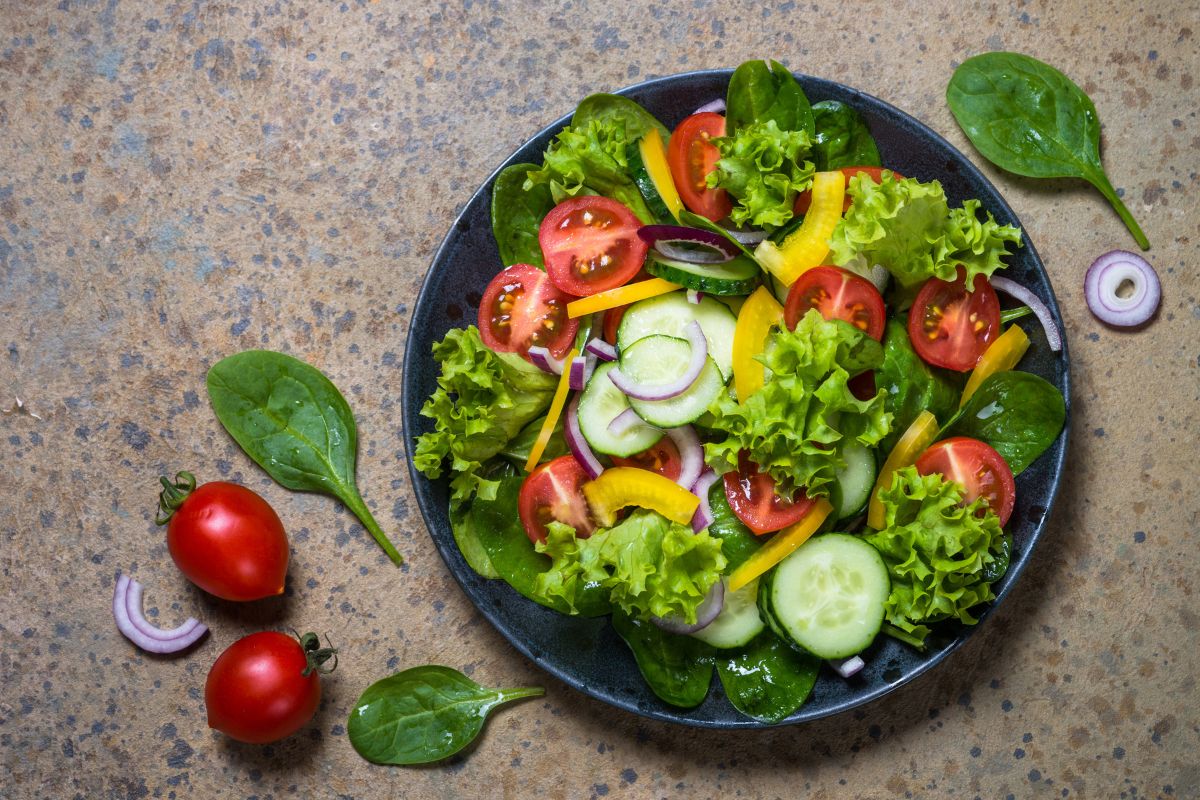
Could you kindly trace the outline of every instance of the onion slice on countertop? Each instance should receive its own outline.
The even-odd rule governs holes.
[[[589,355],[585,356],[575,356],[568,367],[569,371],[568,381],[570,390],[582,391],[590,377],[595,365],[595,356]]]
[[[145,651],[160,654],[172,654],[185,650],[206,634],[208,628],[193,617],[173,631],[161,631],[143,617],[140,605],[131,609],[129,594],[131,587],[139,587],[137,598],[140,602],[140,585],[123,575],[119,575],[115,586],[112,610],[117,626],[121,633]]]
[[[1062,349],[1062,341],[1060,333],[1047,306],[1030,290],[1012,280],[999,276],[994,276],[989,280],[994,288],[1007,294],[1029,306],[1038,319],[1045,333],[1049,347],[1052,351],[1057,352]]]
[[[604,468],[581,433],[578,418],[579,397],[577,394],[571,401],[568,407],[564,424],[564,437],[572,454],[593,481],[603,472]]]
[[[191,632],[194,627],[200,624],[194,617],[190,617],[174,629],[167,630],[159,629],[146,619],[143,612],[143,594],[144,588],[141,584],[122,575],[118,580],[124,579],[128,581],[125,597],[126,610],[131,623],[146,635],[157,639],[168,640],[180,637]]]
[[[698,480],[705,465],[702,445],[699,437],[693,427],[687,424],[667,430],[667,434],[675,444],[680,454],[681,460],[681,473],[676,483],[686,489],[691,490]]]
[[[725,237],[712,231],[673,225],[647,225],[638,229],[638,236],[657,252],[666,258],[693,264],[713,264],[727,262],[740,254],[738,248]]]
[[[682,374],[676,379],[664,384],[643,384],[632,379],[623,372],[620,367],[612,368],[607,374],[612,383],[627,396],[646,401],[666,400],[682,394],[693,385],[702,372],[707,360],[708,348],[706,337],[698,322],[692,321],[685,329],[684,333],[691,346],[691,354],[689,364]]]
[[[706,469],[691,488],[692,493],[696,495],[700,502],[691,521],[692,530],[697,533],[711,525],[715,519],[709,500],[709,492],[711,487],[719,478],[718,474],[712,469]]]
[[[1157,274],[1151,265],[1139,255],[1124,250],[1113,250],[1099,257],[1087,270],[1084,285],[1086,302],[1094,315],[1107,324],[1118,327],[1133,327],[1143,324],[1155,314],[1161,301],[1161,285]],[[1127,297],[1121,297],[1118,293],[1119,286],[1127,282],[1132,285],[1134,291]]]
[[[532,363],[539,368],[546,372],[558,375],[561,375],[564,368],[563,361],[554,357],[546,347],[542,346],[533,346],[528,349],[528,354]]]
[[[865,662],[860,656],[856,655],[849,658],[843,659],[832,659],[828,661],[831,667],[843,678],[847,679],[855,675],[865,667]]]
[[[693,633],[702,629],[712,623],[720,613],[723,607],[725,590],[724,582],[718,578],[696,610],[697,619],[695,623],[687,623],[679,619],[668,617],[651,617],[651,621],[660,628],[668,632],[682,635]]]
[[[608,362],[616,360],[619,357],[615,346],[601,339],[592,339],[586,345],[585,350],[592,355],[602,361]]]
[[[693,114],[705,113],[709,112],[718,113],[724,113],[726,110],[726,102],[724,98],[718,98],[703,105],[695,110]]]

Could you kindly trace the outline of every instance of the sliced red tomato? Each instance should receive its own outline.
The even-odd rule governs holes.
[[[503,270],[492,279],[485,291],[479,307],[478,325],[483,343],[496,352],[514,352],[526,357],[530,346],[545,346],[556,357],[563,357],[572,345],[578,328],[578,321],[568,318],[567,305],[573,298],[556,288],[544,272],[529,264],[515,264]]]
[[[682,472],[682,460],[678,449],[672,438],[664,436],[657,444],[642,452],[627,458],[612,456],[613,465],[642,468],[662,475],[673,481],[677,480]]]
[[[860,329],[879,342],[884,332],[886,315],[883,298],[874,285],[863,277],[835,266],[819,266],[802,273],[791,286],[785,306],[785,322],[791,330],[809,309],[817,309],[826,320],[840,319]]]
[[[724,481],[726,496],[735,515],[756,534],[761,535],[780,530],[799,521],[808,513],[815,502],[798,490],[790,501],[777,495],[775,482],[768,474],[760,472],[756,464],[743,453],[739,458],[739,471],[725,474]]]
[[[615,346],[617,342],[617,332],[621,321],[629,306],[626,305],[613,308],[604,312],[603,319],[603,338],[606,342]]]
[[[960,267],[954,283],[931,277],[920,289],[909,312],[908,329],[911,342],[918,355],[929,364],[963,372],[971,370],[992,342],[1000,333],[1000,311],[997,295],[985,276],[976,276],[973,291],[966,291],[964,270]]]
[[[1013,474],[1005,459],[993,448],[984,442],[970,437],[954,437],[936,443],[924,451],[915,462],[916,470],[923,475],[938,474],[965,487],[964,503],[968,504],[980,497],[984,498],[998,518],[1001,526],[1006,525],[1012,515],[1016,492]]]
[[[668,147],[668,160],[672,178],[683,202],[688,209],[715,222],[727,217],[733,208],[726,190],[708,188],[707,177],[715,168],[720,156],[719,149],[709,140],[726,135],[726,117],[714,112],[703,112],[686,117],[676,128],[671,135]]]
[[[564,455],[540,466],[528,475],[521,486],[518,499],[518,513],[528,536],[533,542],[545,541],[549,522],[557,521],[574,527],[579,538],[587,538],[597,527],[582,493],[582,485],[590,480],[583,468],[572,455]]]
[[[539,230],[539,242],[546,264],[547,273],[555,286],[570,295],[581,297],[616,288],[630,281],[641,270],[649,246],[636,234],[642,223],[630,209],[618,201],[600,196],[586,195],[568,199],[559,204],[545,216]]]
[[[850,178],[858,174],[867,174],[874,183],[881,183],[881,172],[886,168],[878,167],[855,166],[839,168],[841,172],[845,175],[848,187]],[[798,195],[794,206],[794,215],[799,216],[806,214],[811,204],[812,195],[811,190],[805,190]],[[852,203],[852,198],[848,192],[844,197],[843,213],[849,209]],[[899,173],[892,171],[897,179],[905,177]]]

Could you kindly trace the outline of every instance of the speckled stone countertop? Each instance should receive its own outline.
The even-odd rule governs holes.
[[[1200,796],[1199,619],[1194,592],[1200,490],[1195,461],[1200,423],[1200,118],[1196,3],[945,3],[714,3],[651,4],[614,13],[614,3],[198,2],[8,0],[0,14],[0,497],[0,796],[70,798],[504,797],[1177,798]],[[1054,279],[1071,343],[1075,419],[1069,473],[1041,549],[1005,606],[943,667],[868,708],[806,726],[733,734],[649,723],[577,694],[529,665],[472,609],[436,554],[413,502],[399,422],[400,367],[411,302],[454,213],[503,157],[585,95],[660,75],[774,55],[794,69],[860,87],[920,117],[981,163],[952,120],[942,96],[953,67],[969,55],[993,48],[1021,50],[1056,64],[1089,91],[1104,122],[1108,172],[1155,245],[1149,254],[1164,282],[1161,316],[1144,331],[1123,334],[1100,326],[1083,305],[1082,274],[1096,254],[1134,243],[1101,197],[1080,183],[1024,181],[982,165],[1019,214]],[[271,482],[228,439],[207,405],[203,375],[217,358],[252,346],[287,350],[322,368],[343,388],[360,422],[359,486],[409,561],[396,570],[351,516],[325,497],[289,493]],[[173,568],[154,518],[157,475],[181,469],[247,483],[276,506],[293,538],[287,596],[247,606],[217,601],[195,589]],[[344,732],[349,707],[369,682],[408,665],[448,663],[491,685],[544,684],[547,696],[502,711],[467,757],[422,770],[372,767],[355,755]],[[275,747],[241,746],[206,728],[201,688],[212,660],[239,635],[285,625],[333,633],[343,654],[313,724]],[[144,581],[151,613],[170,625],[193,613],[212,625],[212,638],[180,660],[144,656],[117,633],[108,610],[116,570]]]

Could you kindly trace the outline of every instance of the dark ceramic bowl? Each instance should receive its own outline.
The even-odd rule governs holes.
[[[660,720],[714,728],[758,728],[766,725],[742,715],[728,702],[717,679],[704,703],[690,711],[671,707],[657,698],[642,678],[630,652],[605,619],[567,617],[525,599],[500,580],[482,579],[468,566],[454,542],[447,514],[448,481],[429,481],[411,466],[410,474],[424,520],[447,566],[476,607],[523,655],[571,687],[624,710]],[[981,626],[1005,598],[1024,569],[1042,533],[1060,485],[1069,429],[1065,429],[1053,446],[1017,479],[1017,501],[1010,525],[1016,544],[1010,570],[996,586],[996,597],[976,627],[942,624],[923,654],[882,635],[864,655],[867,667],[849,682],[824,669],[807,703],[784,722],[794,723],[828,716],[875,700],[940,663]],[[415,306],[404,359],[403,420],[406,441],[430,429],[431,421],[419,415],[419,409],[434,390],[437,370],[429,350],[449,329],[475,322],[481,292],[501,266],[488,215],[494,174],[469,200],[436,254]],[[837,99],[854,107],[866,120],[878,144],[883,163],[907,176],[940,180],[953,207],[974,197],[1002,223],[1021,224],[999,193],[963,154],[918,120],[876,98],[827,80],[797,75],[810,101]],[[670,129],[700,105],[725,95],[731,70],[716,70],[653,79],[619,91],[643,105]],[[1005,274],[1028,287],[1048,304],[1061,331],[1062,321],[1045,269],[1029,240],[1010,260]],[[1067,347],[1059,354],[1050,353],[1040,330],[1030,324],[1032,347],[1021,368],[1047,379],[1062,391],[1070,404]],[[549,125],[498,167],[520,162],[539,162],[548,143],[570,120],[568,115]]]

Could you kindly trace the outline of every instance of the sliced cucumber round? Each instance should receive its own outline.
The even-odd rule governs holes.
[[[699,303],[689,303],[685,292],[678,291],[634,303],[627,310],[618,329],[617,342],[619,350],[624,351],[644,337],[657,334],[684,339],[687,326],[694,321],[700,324],[708,343],[709,353],[725,381],[732,376],[732,353],[736,316],[726,305],[710,297],[702,297]]]
[[[691,359],[692,347],[688,341],[664,335],[650,335],[639,340],[620,352],[621,371],[637,383],[646,385],[667,384],[677,379],[687,371]],[[629,398],[629,404],[643,420],[658,427],[674,427],[689,423],[702,416],[726,385],[712,358],[707,358],[700,374],[687,390],[677,396],[663,400],[644,400]]]
[[[736,648],[747,644],[757,636],[765,627],[757,605],[759,581],[755,580],[735,592],[730,592],[728,588],[728,577],[724,576],[721,580],[725,585],[724,604],[719,614],[713,622],[691,635],[717,648],[724,649]]]
[[[881,627],[884,616],[884,605],[890,593],[890,578],[882,557],[870,544],[850,534],[830,533],[811,539],[786,558],[764,578],[760,593],[760,610],[771,629],[787,641],[822,659],[845,658],[857,654],[871,644]]]
[[[606,375],[616,364],[606,363],[597,367],[581,395],[578,410],[580,431],[594,451],[620,457],[628,457],[644,451],[658,442],[664,435],[663,431],[649,425],[634,425],[620,435],[614,435],[609,429],[609,425],[615,417],[630,408],[629,400],[612,382]]]
[[[694,290],[720,296],[749,294],[759,282],[761,270],[753,260],[743,255],[726,262],[714,264],[696,264],[670,259],[653,251],[645,264],[647,271],[653,275]]]
[[[856,516],[865,509],[876,480],[876,464],[873,452],[856,441],[851,440],[843,446],[841,454],[846,464],[836,472],[835,482],[831,490],[831,499],[835,508],[834,517],[840,521]]]

